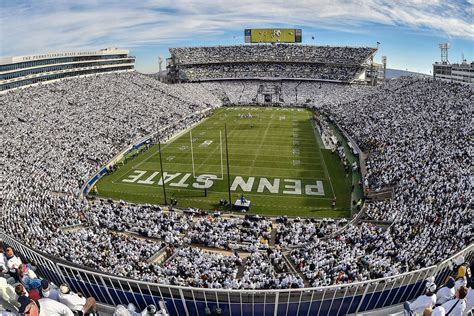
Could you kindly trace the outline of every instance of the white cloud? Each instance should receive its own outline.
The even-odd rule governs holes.
[[[190,39],[198,40],[219,35],[226,31],[240,31],[246,27],[269,26],[277,24],[335,29],[347,32],[357,32],[368,23],[372,23],[421,29],[456,37],[474,39],[474,27],[472,23],[472,0],[468,2],[443,0],[437,1],[413,0],[394,1],[388,0],[313,0],[294,1],[278,0],[238,0],[234,1],[222,0],[211,1],[203,0],[170,0],[114,1],[84,0],[77,4],[72,1],[44,0],[23,3],[19,1],[15,2],[2,1],[0,24],[0,55],[15,55],[69,49],[83,49],[109,46],[134,47],[151,44],[171,44]]]

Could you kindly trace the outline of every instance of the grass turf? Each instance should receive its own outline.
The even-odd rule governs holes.
[[[242,107],[225,107],[217,110],[211,116],[192,128],[192,145],[189,131],[162,145],[163,169],[165,173],[165,186],[168,200],[174,197],[178,202],[178,207],[194,207],[208,209],[229,210],[219,206],[219,199],[228,199],[228,192],[224,124],[227,124],[231,186],[236,176],[240,176],[246,183],[250,183],[250,176],[255,178],[250,192],[244,192],[239,185],[232,193],[232,203],[242,195],[252,202],[251,213],[270,215],[282,215],[312,217],[350,217],[351,176],[346,177],[342,164],[337,155],[321,147],[321,142],[311,123],[312,112],[305,109]],[[96,186],[99,196],[109,198],[126,200],[131,202],[164,204],[163,188],[159,182],[161,178],[159,153],[157,145],[153,145],[145,152],[130,160],[113,173],[100,179]],[[206,198],[203,188],[194,187],[205,183],[194,178],[204,174],[210,174],[220,179],[214,180]],[[325,195],[307,195],[305,191],[306,185],[315,185],[318,180],[322,182]],[[275,194],[266,188],[258,190],[262,178],[268,180],[268,184],[273,186]],[[301,193],[291,187],[301,181]],[[331,206],[333,196],[337,197],[335,210]],[[194,161],[194,174],[191,151],[192,146]],[[250,113],[251,117],[241,117]]]

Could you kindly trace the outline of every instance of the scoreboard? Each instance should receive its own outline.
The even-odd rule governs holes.
[[[267,29],[245,29],[245,43],[302,43],[302,29],[279,29],[269,28]]]

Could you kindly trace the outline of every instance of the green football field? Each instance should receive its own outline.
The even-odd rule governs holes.
[[[224,129],[227,124],[228,153],[230,172],[230,184],[233,204],[243,194],[246,200],[251,201],[251,213],[270,215],[281,215],[315,217],[350,217],[351,176],[346,177],[343,167],[337,155],[321,147],[321,141],[311,122],[312,112],[305,109],[242,107],[225,107],[217,110],[209,117],[179,136],[162,145],[162,160],[166,193],[168,202],[172,197],[178,201],[178,208],[192,207],[213,210],[229,210],[218,205],[221,199],[228,200],[228,188],[225,134]],[[115,172],[100,179],[96,186],[98,196],[116,199],[123,199],[131,202],[164,204],[164,199],[160,166],[160,157],[157,145],[153,145],[150,149],[129,160]],[[333,211],[331,204],[335,195],[337,205]]]

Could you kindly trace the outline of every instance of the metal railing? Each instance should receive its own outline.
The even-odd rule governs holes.
[[[13,247],[23,260],[35,264],[40,275],[57,284],[68,283],[73,290],[95,298],[101,303],[113,305],[133,303],[142,309],[151,304],[158,306],[159,301],[164,301],[171,315],[206,315],[206,308],[219,307],[224,315],[341,315],[366,311],[385,307],[413,299],[422,293],[425,279],[433,275],[440,285],[451,272],[452,258],[462,255],[470,262],[474,254],[474,244],[470,245],[455,255],[436,265],[394,276],[361,282],[323,287],[268,290],[241,290],[196,288],[153,283],[129,279],[106,274],[54,260],[39,252],[28,247],[4,233],[0,233],[0,238],[4,244]]]

